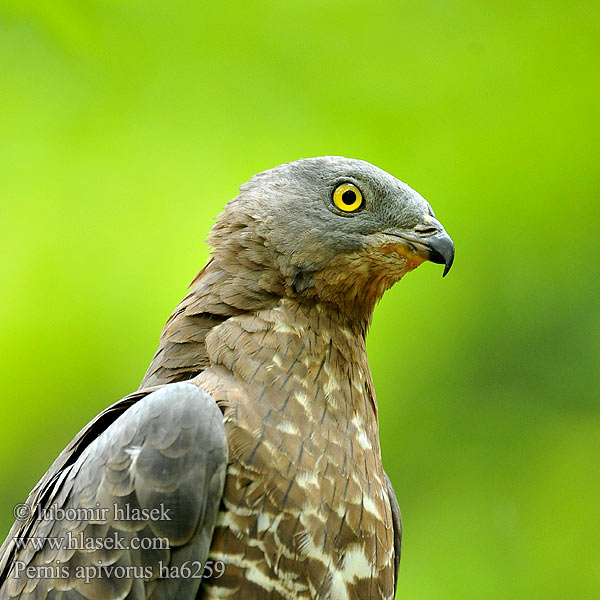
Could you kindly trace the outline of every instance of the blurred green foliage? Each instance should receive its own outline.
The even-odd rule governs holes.
[[[493,1],[166,2],[158,0],[1,0],[0,5],[0,377],[2,381],[0,525],[7,531],[14,503],[21,500],[76,431],[105,406],[136,388],[157,344],[159,329],[208,255],[204,240],[213,217],[251,174],[299,157],[334,153],[369,160],[405,180],[428,198],[458,246],[455,267],[444,281],[439,267],[425,264],[388,293],[377,310],[368,345],[379,400],[384,461],[397,490],[406,523],[399,599],[600,598],[600,243],[599,239],[600,15],[597,2]]]

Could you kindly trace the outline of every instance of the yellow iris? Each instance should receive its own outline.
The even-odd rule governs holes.
[[[363,202],[362,192],[352,183],[343,183],[334,190],[333,197],[333,202],[337,208],[345,212],[353,212],[357,210],[362,206]]]

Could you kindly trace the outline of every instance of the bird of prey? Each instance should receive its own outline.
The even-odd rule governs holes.
[[[397,500],[381,461],[376,400],[364,342],[375,304],[390,286],[427,259],[451,269],[455,247],[426,200],[403,182],[367,162],[339,157],[318,157],[285,164],[254,176],[225,207],[210,233],[211,257],[163,328],[159,347],[138,390],[99,413],[67,446],[15,514],[18,518],[0,552],[0,598],[45,599],[99,599],[380,600],[394,598],[400,557],[401,521]]]

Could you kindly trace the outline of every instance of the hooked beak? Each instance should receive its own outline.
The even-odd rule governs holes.
[[[425,215],[416,227],[410,230],[387,230],[382,233],[396,237],[401,238],[414,253],[426,260],[439,264],[445,264],[443,278],[447,275],[453,263],[455,251],[453,242],[439,221],[429,215]]]

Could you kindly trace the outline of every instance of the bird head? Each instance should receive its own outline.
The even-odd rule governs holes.
[[[213,256],[218,257],[220,246],[228,245],[227,258],[244,264],[263,281],[262,289],[271,285],[277,292],[303,299],[334,304],[337,309],[355,315],[359,312],[372,313],[375,304],[386,289],[424,261],[444,264],[444,276],[450,270],[454,256],[454,245],[427,201],[409,186],[386,172],[365,161],[332,156],[297,160],[258,174],[240,188],[240,194],[226,206],[212,232],[210,242],[214,249]]]

